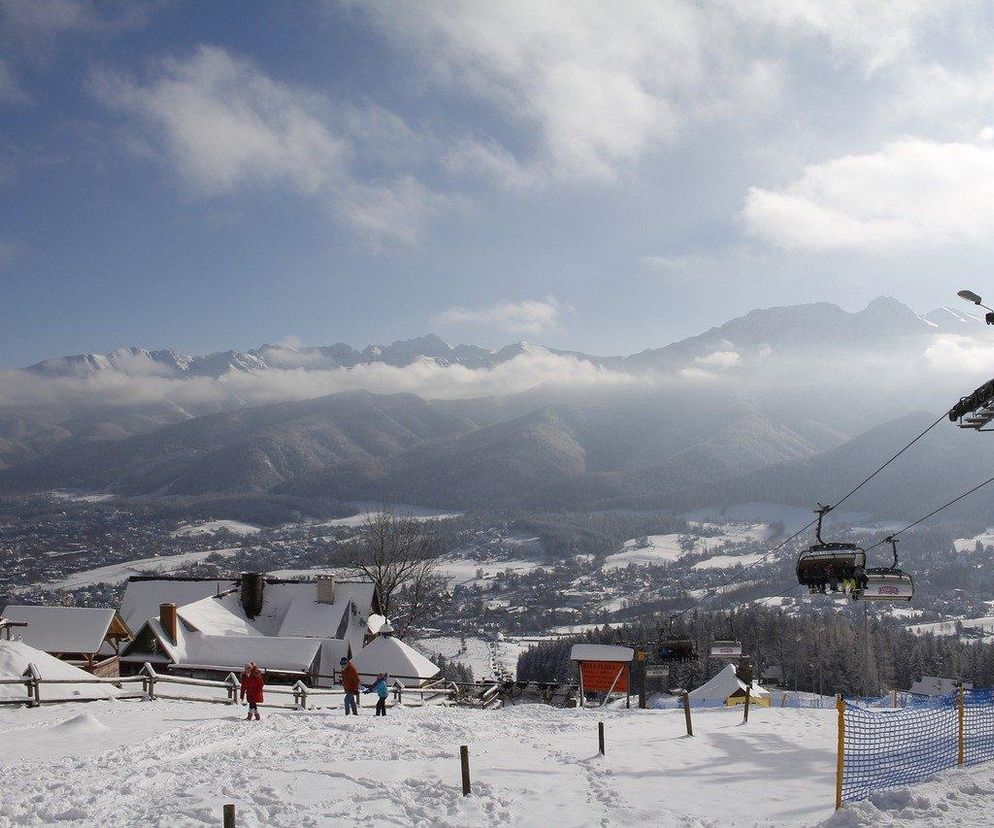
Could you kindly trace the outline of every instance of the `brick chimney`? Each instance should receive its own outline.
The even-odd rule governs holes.
[[[159,616],[160,624],[173,645],[178,643],[178,629],[177,606],[173,603],[161,603],[159,610]]]
[[[334,576],[330,575],[317,575],[317,595],[316,599],[317,603],[326,604],[334,604],[335,600],[335,583]]]

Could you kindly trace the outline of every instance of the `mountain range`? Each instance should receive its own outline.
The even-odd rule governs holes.
[[[251,405],[233,398],[205,412],[171,400],[95,406],[62,399],[46,406],[0,408],[0,491],[21,492],[68,488],[147,496],[252,492],[352,500],[387,500],[457,508],[680,508],[761,500],[807,504],[831,497],[927,420],[916,408],[930,408],[961,387],[962,378],[931,370],[925,356],[937,337],[983,333],[982,320],[946,308],[920,316],[894,299],[880,298],[855,314],[826,303],[758,310],[687,340],[624,357],[597,357],[521,343],[495,351],[464,345],[450,347],[433,335],[357,351],[345,345],[309,348],[266,345],[254,350],[193,357],[170,351],[131,349],[48,360],[18,372],[39,382],[98,382],[106,376],[188,378],[223,384],[235,373],[338,371],[379,363],[399,368],[419,364],[487,372],[537,353],[590,364],[604,372],[653,380],[586,387],[542,384],[523,392],[464,399],[426,399],[413,393],[342,392],[311,399]],[[868,491],[859,508],[899,517],[946,494],[956,482],[988,467],[994,456],[984,437],[943,424],[940,440],[924,441],[901,467],[908,476]]]

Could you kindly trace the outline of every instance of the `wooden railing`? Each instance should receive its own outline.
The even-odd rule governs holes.
[[[223,680],[210,680],[160,673],[147,661],[138,675],[125,677],[92,677],[68,679],[49,679],[42,676],[33,664],[29,664],[24,676],[16,679],[0,679],[0,686],[21,686],[25,688],[24,698],[0,699],[0,704],[26,705],[30,707],[67,702],[96,700],[91,698],[75,697],[46,698],[45,687],[65,685],[105,685],[124,691],[130,686],[140,685],[140,691],[113,693],[114,698],[154,700],[158,699],[233,705],[240,704],[240,680],[233,672]],[[265,685],[264,692],[267,697],[274,697],[280,701],[269,701],[259,706],[282,709],[301,710],[339,706],[345,691],[340,688],[312,688],[299,680],[291,686]],[[401,705],[405,694],[420,696],[421,705],[444,699],[455,699],[459,694],[459,689],[451,683],[438,680],[422,687],[405,687],[398,682],[393,686],[395,701]],[[196,694],[192,690],[182,693],[182,688],[202,688],[207,691]]]

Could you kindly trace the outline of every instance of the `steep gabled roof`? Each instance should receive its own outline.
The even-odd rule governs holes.
[[[98,653],[115,619],[116,613],[114,609],[78,607],[10,605],[1,614],[10,621],[27,623],[26,627],[19,628],[17,635],[27,645],[49,653]]]

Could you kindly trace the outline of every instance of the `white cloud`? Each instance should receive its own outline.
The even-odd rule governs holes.
[[[93,86],[99,98],[107,105],[138,117],[162,137],[173,162],[193,187],[209,194],[228,191],[248,181],[285,181],[301,192],[312,193],[341,173],[345,147],[341,139],[331,133],[320,118],[320,102],[307,93],[270,80],[251,63],[234,57],[218,47],[200,47],[189,59],[164,61],[161,74],[145,87],[124,77],[105,74],[95,76]]]
[[[412,148],[419,140],[398,117],[376,107],[334,113],[328,101],[312,92],[275,81],[250,62],[217,47],[202,46],[185,58],[161,61],[147,84],[112,72],[95,73],[90,88],[103,104],[128,116],[140,132],[128,142],[145,156],[158,154],[167,159],[191,189],[211,198],[247,187],[285,186],[305,197],[317,198],[334,215],[374,242],[385,238],[411,242],[430,218],[450,202],[410,175],[387,174],[370,183],[359,179],[353,171],[352,157],[363,150],[363,161],[398,153],[398,147]]]
[[[750,188],[742,214],[749,234],[784,248],[815,249],[855,249],[885,251],[901,248],[940,247],[950,244],[987,244],[994,229],[994,148],[987,145],[934,142],[910,138],[885,145],[879,153],[846,156],[806,167],[799,179],[778,190]]]
[[[951,335],[942,335],[935,338],[926,349],[924,356],[929,368],[938,372],[944,373],[987,376],[994,371],[994,346],[990,342],[965,336]]]
[[[438,315],[438,321],[444,324],[472,324],[483,325],[514,333],[537,334],[556,326],[561,318],[561,305],[552,295],[541,300],[531,299],[518,302],[502,301],[487,309],[473,310],[461,307],[453,307]]]
[[[741,357],[739,353],[734,351],[715,351],[707,355],[696,358],[695,362],[703,366],[721,369],[728,369],[734,367],[740,363]]]
[[[151,375],[130,375],[116,371],[103,371],[84,377],[43,377],[20,371],[0,372],[0,408],[63,405],[90,406],[133,406],[166,401],[184,408],[221,407],[232,403],[255,405],[281,401],[309,399],[343,391],[361,389],[384,394],[406,392],[432,399],[468,398],[517,393],[539,386],[592,387],[619,387],[655,382],[657,378],[602,368],[587,360],[555,354],[536,346],[491,369],[472,369],[456,364],[443,366],[425,358],[403,367],[374,363],[328,370],[308,370],[303,367],[253,372],[231,370],[218,381],[210,378],[173,378]]]
[[[438,83],[496,103],[510,118],[535,130],[539,145],[535,160],[522,164],[486,141],[469,148],[494,168],[520,168],[529,176],[611,181],[622,167],[671,142],[691,120],[733,113],[730,102],[743,102],[754,112],[777,96],[780,84],[777,63],[745,54],[733,14],[687,1],[602,3],[567,0],[444,3],[408,4],[386,1],[362,6],[379,26],[427,64]]]

